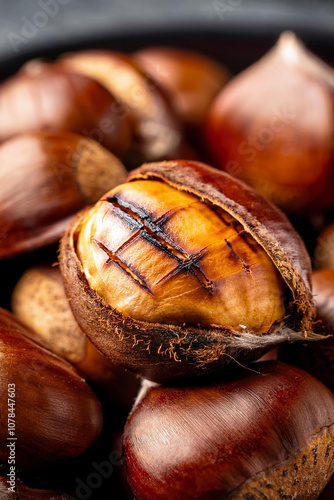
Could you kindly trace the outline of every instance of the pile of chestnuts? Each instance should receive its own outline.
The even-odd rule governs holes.
[[[325,499],[333,496],[334,449],[334,71],[314,55],[291,33],[283,33],[277,44],[263,58],[235,77],[220,63],[203,54],[175,47],[148,47],[127,55],[107,49],[65,54],[53,61],[33,60],[0,85],[0,270],[3,277],[0,295],[0,500],[118,499],[122,500]]]

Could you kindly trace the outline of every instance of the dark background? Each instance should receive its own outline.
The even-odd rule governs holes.
[[[31,57],[56,54],[64,50],[90,46],[121,46],[129,50],[153,41],[160,43],[170,43],[171,39],[180,44],[204,49],[208,46],[210,52],[218,52],[214,42],[219,39],[229,41],[235,39],[266,40],[266,45],[271,45],[283,29],[293,29],[313,48],[320,48],[320,53],[329,45],[334,48],[334,0],[159,0],[0,0],[0,60],[2,72],[5,77],[9,67],[16,67],[26,59]],[[234,46],[230,51],[230,58],[233,66],[234,50],[239,51]],[[247,51],[247,43],[243,49]]]

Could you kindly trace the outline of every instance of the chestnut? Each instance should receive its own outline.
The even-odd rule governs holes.
[[[132,411],[125,427],[123,441],[126,477],[136,500],[187,500],[242,499],[246,500],[269,499],[315,499],[325,486],[334,470],[334,396],[321,382],[299,369],[279,362],[262,362],[253,365],[253,370],[245,370],[230,374],[228,379],[202,386],[175,387],[151,386],[146,389]]]
[[[24,251],[35,249],[57,241],[63,232],[71,217],[80,209],[95,202],[109,189],[126,179],[126,169],[117,158],[95,141],[75,134],[65,133],[44,133],[23,134],[0,145],[0,257],[8,257]]]
[[[65,287],[74,315],[80,326],[99,350],[113,361],[149,379],[161,381],[207,374],[227,366],[234,361],[243,362],[254,360],[286,340],[322,338],[315,332],[313,300],[309,284],[310,261],[302,241],[283,214],[253,190],[227,174],[200,163],[181,160],[147,164],[129,174],[128,182],[105,194],[95,206],[79,215],[68,227],[61,244],[60,261]]]
[[[131,138],[130,123],[119,113],[119,105],[113,95],[99,83],[87,76],[72,72],[67,68],[54,64],[45,64],[39,61],[30,61],[18,73],[0,85],[0,143],[21,133],[44,131],[52,131],[71,132],[87,136],[95,139],[118,156],[128,149]]]
[[[70,71],[86,75],[95,79],[107,88],[122,104],[119,108],[123,116],[131,121],[133,128],[132,144],[126,160],[127,165],[139,166],[141,162],[180,157],[180,152],[183,148],[182,137],[182,127],[169,101],[161,90],[157,82],[153,81],[148,75],[143,72],[133,59],[116,51],[106,50],[89,50],[62,56],[58,62]]]
[[[208,56],[191,50],[172,47],[148,47],[133,53],[133,58],[145,72],[151,76],[166,92],[182,120],[191,127],[201,128],[205,121],[212,101],[225,85],[229,78],[228,71],[220,64]]]
[[[316,263],[318,268],[334,268],[334,222],[332,222],[323,230],[318,238],[316,247],[315,252],[315,257]]]
[[[7,311],[0,309],[0,391],[4,424],[0,428],[0,463],[8,463],[10,438],[13,437],[15,452],[15,466],[22,471],[42,471],[52,468],[56,464],[68,464],[69,460],[79,456],[95,443],[101,433],[103,421],[101,405],[91,389],[70,364],[28,338],[27,329],[20,321]],[[8,434],[10,424],[11,433]]]
[[[290,345],[285,346],[280,355],[282,359],[303,369],[315,376],[334,392],[334,268],[325,268],[313,272],[311,281],[316,307],[317,317],[324,327],[324,333],[328,338],[310,346],[300,342]]]
[[[218,167],[244,180],[287,212],[304,216],[309,212],[328,209],[334,206],[333,188],[334,184],[334,159],[332,146],[334,138],[334,72],[331,68],[311,54],[290,31],[281,35],[277,45],[259,61],[232,80],[222,91],[215,100],[209,113],[207,128],[207,139],[211,150],[216,159]]]
[[[139,383],[133,374],[117,367],[107,358],[101,354],[82,331],[75,320],[65,294],[62,277],[59,268],[46,265],[39,265],[25,271],[15,287],[12,296],[12,308],[17,317],[32,329],[25,334],[30,338],[73,364],[81,375],[89,381],[106,403],[111,403],[113,407],[117,406],[121,410],[128,412],[131,408],[139,387]]]

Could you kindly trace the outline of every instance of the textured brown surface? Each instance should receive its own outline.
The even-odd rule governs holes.
[[[288,317],[272,328],[270,332],[261,336],[248,332],[239,333],[227,328],[207,328],[182,325],[167,325],[136,321],[129,317],[125,317],[106,303],[89,286],[76,253],[76,241],[82,218],[82,214],[69,226],[61,245],[61,265],[65,286],[73,312],[81,327],[97,347],[115,362],[151,379],[160,381],[184,376],[203,375],[227,366],[235,359],[243,362],[256,359],[265,352],[285,341],[301,338],[314,339],[314,312],[312,295],[308,284],[310,267],[309,259],[303,244],[284,215],[247,186],[224,173],[195,162],[178,161],[147,164],[130,174],[129,179],[142,179],[151,178],[162,179],[171,185],[195,194],[221,207],[234,216],[264,249],[274,263],[291,292],[293,299],[288,306]]]
[[[245,371],[230,376],[227,381],[206,386],[178,388],[157,386],[149,388],[134,408],[125,427],[123,443],[127,478],[137,500],[189,499],[218,500],[224,498],[246,500],[315,499],[327,483],[334,469],[334,399],[329,390],[318,381],[299,369],[277,362],[264,362],[253,365],[255,372]]]

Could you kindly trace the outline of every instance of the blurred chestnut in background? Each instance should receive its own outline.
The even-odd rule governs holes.
[[[81,208],[96,201],[109,189],[124,181],[126,174],[125,168],[117,158],[95,141],[78,135],[66,133],[33,133],[19,136],[6,142],[0,146],[0,257],[8,257],[21,252],[38,248],[57,241],[63,232],[71,217]]]
[[[171,47],[148,47],[134,53],[133,58],[140,66],[149,75],[166,91],[179,115],[186,124],[192,127],[203,127],[211,104],[216,95],[222,90],[229,78],[229,73],[222,65],[208,56],[194,51]]]
[[[192,500],[282,498],[315,499],[325,486],[334,470],[334,459],[332,451],[334,443],[334,396],[323,384],[303,371],[280,362],[262,362],[253,365],[254,371],[245,370],[230,374],[228,378],[206,386],[177,388],[171,387],[153,386],[144,391],[131,413],[125,428],[123,442],[126,476],[136,500],[188,499]]]
[[[117,102],[107,89],[94,80],[84,75],[77,74],[64,67],[50,64],[45,64],[39,61],[30,61],[18,73],[0,85],[0,143],[21,133],[44,131],[57,131],[78,133],[96,139],[107,148],[119,155],[128,148],[130,139],[130,130],[128,121],[120,116]]]
[[[223,89],[214,102],[209,115],[207,127],[207,140],[219,167],[234,175],[243,179],[287,212],[303,214],[307,212],[328,209],[334,206],[334,156],[333,152],[334,130],[334,71],[307,51],[290,31],[282,34],[276,46],[259,61],[236,77]]]
[[[131,166],[138,166],[144,161],[150,161],[160,159],[179,158],[182,150],[182,131],[179,120],[170,103],[156,82],[143,72],[137,64],[129,57],[118,52],[107,50],[91,50],[65,55],[58,62],[70,71],[81,73],[95,79],[107,88],[122,104],[121,111],[123,116],[131,120],[133,128],[133,135],[130,155],[127,160]]]
[[[315,257],[316,263],[318,268],[325,268],[329,267],[334,268],[334,222],[333,222],[327,226],[318,238],[316,247],[315,252]]]
[[[322,338],[315,333],[313,300],[309,284],[310,261],[302,241],[283,214],[248,186],[226,174],[201,163],[180,161],[145,164],[129,175],[128,182],[107,193],[94,207],[80,214],[70,225],[62,241],[60,259],[65,287],[74,315],[80,326],[96,346],[113,361],[149,379],[161,381],[208,374],[225,368],[235,361],[247,362],[255,359],[287,340]]]
[[[280,358],[302,368],[318,378],[334,392],[334,268],[328,268],[315,271],[312,274],[312,288],[316,305],[317,317],[322,323],[324,328],[324,334],[332,337],[310,345],[298,342],[292,345],[286,345],[281,351]]]
[[[7,311],[0,309],[0,387],[1,401],[6,402],[8,398],[14,400],[14,404],[2,409],[4,422],[8,419],[15,422],[14,428],[15,442],[15,466],[22,471],[35,471],[47,470],[60,463],[67,464],[69,460],[82,454],[99,439],[102,428],[103,420],[101,405],[91,389],[70,364],[40,346],[29,338],[29,333],[24,325]],[[8,426],[3,424],[0,428],[0,462],[8,464]]]
[[[107,402],[113,407],[117,406],[124,411],[130,411],[139,387],[139,383],[134,375],[113,365],[110,360],[101,354],[82,331],[75,320],[65,294],[62,277],[59,268],[44,265],[40,265],[29,269],[25,272],[15,287],[12,298],[12,307],[14,312],[31,330],[26,335],[74,365],[81,375],[88,379],[99,393],[105,397]]]

